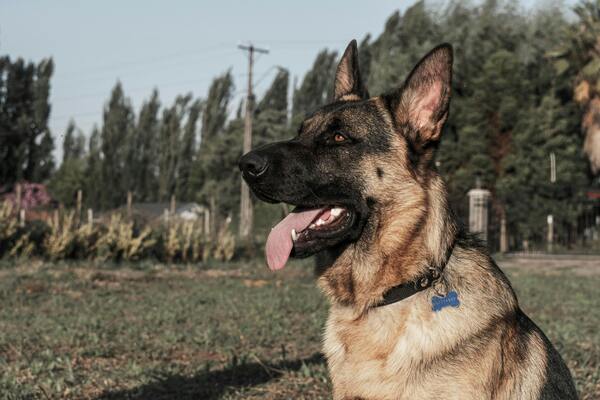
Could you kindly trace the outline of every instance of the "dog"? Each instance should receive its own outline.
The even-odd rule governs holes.
[[[272,203],[285,202],[297,208],[272,229],[266,244],[266,261],[273,271],[282,268],[290,257],[306,257],[318,253],[325,262],[317,267],[318,283],[331,302],[324,338],[324,348],[335,399],[577,399],[577,394],[569,369],[542,331],[523,313],[509,281],[481,245],[461,231],[449,208],[445,186],[435,168],[434,157],[450,108],[453,50],[449,44],[441,44],[422,58],[401,87],[381,96],[371,97],[361,78],[356,41],[352,41],[344,52],[335,75],[333,102],[315,111],[302,122],[294,139],[265,145],[242,156],[239,163],[242,175],[258,199]]]

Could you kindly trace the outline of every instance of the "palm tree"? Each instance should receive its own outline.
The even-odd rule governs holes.
[[[555,66],[559,75],[575,76],[573,84],[575,101],[582,107],[583,113],[581,124],[582,131],[585,135],[584,146],[584,151],[589,159],[592,173],[597,175],[600,171],[600,0],[584,0],[572,9],[578,18],[577,22],[569,26],[561,46],[549,54],[555,61]]]

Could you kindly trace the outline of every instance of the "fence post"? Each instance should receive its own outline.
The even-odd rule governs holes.
[[[90,208],[88,208],[87,211],[87,222],[90,228],[94,227],[93,226],[93,210]]]
[[[129,191],[127,193],[127,216],[128,220],[131,220],[132,216],[132,193],[133,192]]]
[[[15,211],[18,212],[19,212],[21,208],[22,194],[22,188],[20,183],[17,183],[16,186],[16,205],[15,203],[16,208]]]
[[[508,239],[507,235],[506,218],[504,212],[501,218],[500,235],[500,253],[504,253],[508,252]]]
[[[491,194],[488,190],[482,189],[480,184],[478,181],[476,188],[472,189],[468,192],[469,202],[469,232],[476,233],[483,241],[487,241],[488,231],[488,204]]]
[[[78,226],[81,224],[82,216],[82,212],[81,214],[82,208],[82,191],[80,188],[77,192],[76,214],[77,218],[77,224]]]
[[[205,237],[209,237],[210,235],[210,222],[211,214],[209,209],[207,208],[205,208],[204,215],[204,233]]]
[[[176,210],[176,198],[174,194],[171,196],[170,205],[170,212],[174,217]]]
[[[547,233],[547,248],[548,252],[552,252],[553,248],[553,238],[554,234],[553,223],[553,215],[549,214],[547,217],[548,230]]]
[[[26,211],[25,209],[21,209],[19,212],[19,219],[20,225],[21,227],[25,227],[26,215]]]

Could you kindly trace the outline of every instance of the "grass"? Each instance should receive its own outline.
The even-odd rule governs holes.
[[[135,269],[109,265],[29,262],[16,265],[3,261],[0,265],[0,399],[246,399],[329,398],[330,389],[325,365],[320,352],[320,338],[328,303],[317,289],[308,263],[289,266],[281,273],[271,274],[260,265],[243,263],[174,268],[147,264]],[[575,377],[582,399],[600,398],[600,288],[600,271],[580,270],[574,267],[543,269],[506,265],[525,310],[546,332],[568,363]]]

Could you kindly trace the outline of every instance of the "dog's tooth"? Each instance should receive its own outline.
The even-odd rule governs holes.
[[[310,224],[309,228],[312,229],[316,228],[316,227],[315,223],[311,223],[313,224]]]
[[[331,215],[335,217],[339,216],[342,212],[342,208],[336,207],[331,210]]]
[[[324,222],[323,220],[319,218],[316,223],[317,226],[320,226],[325,224],[325,220]]]
[[[295,229],[292,229],[291,232],[291,236],[293,241],[296,241],[298,239],[298,235]]]

